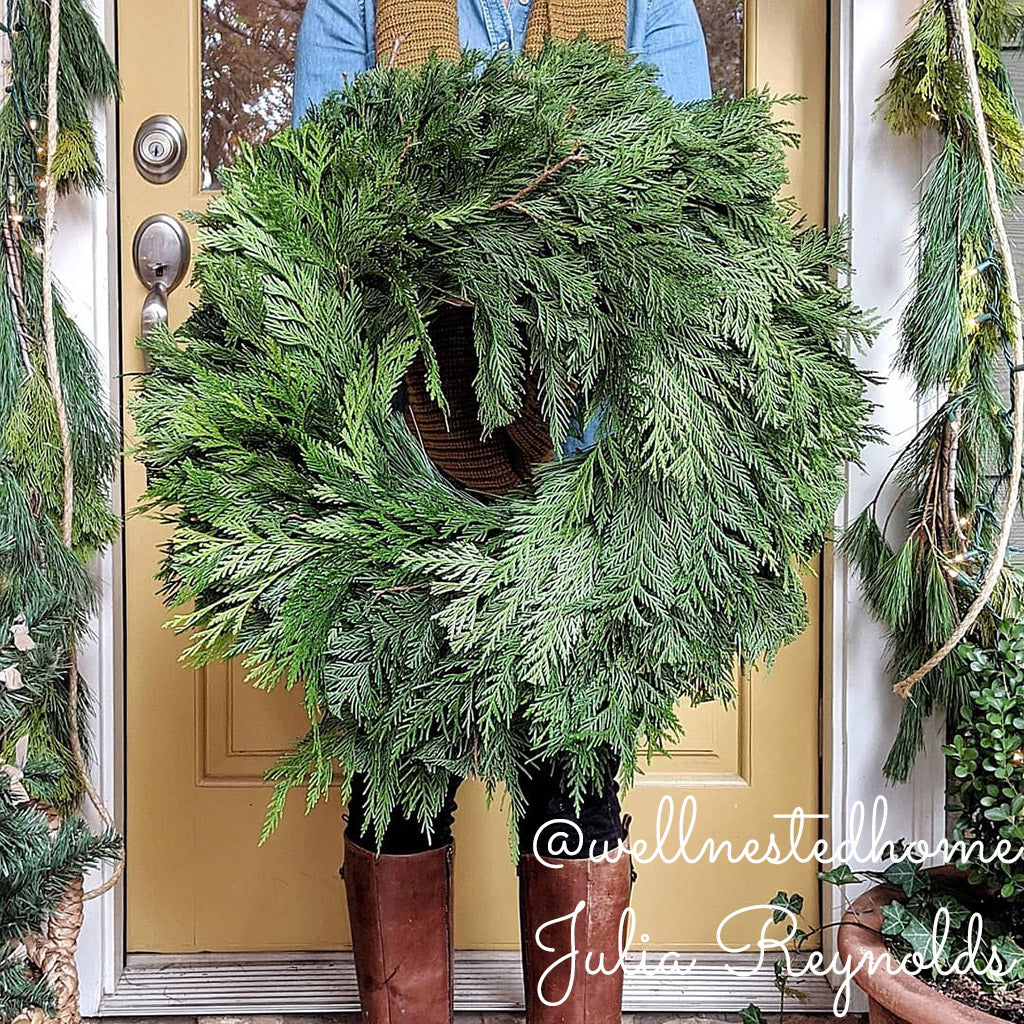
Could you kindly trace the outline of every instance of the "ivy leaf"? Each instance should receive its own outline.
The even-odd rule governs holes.
[[[940,908],[945,908],[949,916],[950,928],[954,930],[958,929],[965,924],[971,918],[971,912],[953,897],[938,895],[927,901],[928,911],[933,914]]]
[[[1024,978],[1024,949],[1011,936],[1005,935],[992,940],[991,948],[1002,960],[1000,984],[1019,980]]]
[[[909,921],[910,915],[905,906],[899,902],[892,902],[883,908],[883,922],[881,930],[884,935],[901,935]]]
[[[860,880],[859,876],[853,872],[848,865],[843,864],[827,872],[818,872],[817,878],[827,884],[838,886],[842,886],[859,882]]]
[[[799,991],[794,989],[789,986],[789,975],[787,969],[787,963],[786,959],[781,957],[774,963],[774,983],[776,988],[784,999],[794,999],[800,1002],[806,1001],[807,997],[805,993]]]
[[[794,916],[798,916],[802,913],[804,905],[804,898],[799,894],[791,895],[781,891],[770,901],[770,905],[781,908],[773,912],[773,923],[778,924],[785,920],[788,916],[786,911],[790,911]]]
[[[902,889],[907,896],[913,896],[920,887],[925,884],[919,868],[915,865],[905,860],[900,860],[890,865],[883,871],[883,876],[888,883]]]
[[[740,1024],[768,1024],[767,1019],[759,1008],[755,1004],[750,1004],[747,1008],[741,1011],[739,1017]]]
[[[925,963],[932,959],[934,946],[933,928],[925,924],[908,910],[902,903],[894,902],[883,908],[883,920],[882,931],[884,935],[895,936],[904,940]]]

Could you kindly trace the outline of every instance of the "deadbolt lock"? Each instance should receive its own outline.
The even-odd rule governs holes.
[[[134,162],[140,174],[148,181],[160,184],[168,182],[177,176],[184,164],[187,154],[187,140],[181,124],[171,115],[162,114],[150,117],[141,124],[136,134],[134,144]]]

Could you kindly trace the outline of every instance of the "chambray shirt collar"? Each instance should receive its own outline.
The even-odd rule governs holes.
[[[481,7],[491,50],[519,53],[524,47],[526,28],[532,6],[532,0],[511,0],[507,6],[503,0],[477,0]]]

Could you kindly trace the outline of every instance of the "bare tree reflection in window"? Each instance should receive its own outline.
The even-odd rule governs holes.
[[[261,142],[283,128],[290,120],[295,42],[306,0],[202,0],[202,28],[203,46],[202,79],[203,188],[216,187],[216,169],[232,162],[240,141]]]
[[[744,93],[746,56],[745,35],[745,16],[746,0],[695,0],[707,40],[713,90],[735,97]]]
[[[217,188],[216,169],[232,163],[240,141],[260,143],[289,123],[292,102],[293,66],[296,38],[306,0],[201,0],[203,49],[202,72],[202,187]],[[708,45],[714,90],[738,96],[744,88],[745,51],[744,0],[696,0]]]

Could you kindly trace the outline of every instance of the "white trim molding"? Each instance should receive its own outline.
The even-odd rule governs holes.
[[[924,158],[919,143],[894,138],[873,113],[887,76],[885,67],[918,0],[819,0],[833,6],[833,210],[852,224],[855,298],[891,321],[873,350],[862,357],[864,366],[887,376],[896,344],[895,322],[910,279],[909,250],[915,231],[914,212]],[[908,786],[893,788],[885,783],[879,771],[900,711],[885,668],[885,637],[872,619],[845,564],[837,560],[827,603],[823,728],[824,795],[829,816],[823,835],[835,845],[846,839],[849,810],[859,800],[869,806],[880,793],[889,799],[891,838],[903,835],[935,843],[944,831],[943,770],[937,722],[929,750]],[[163,959],[124,955],[124,909],[119,890],[89,904],[79,950],[83,1013],[284,1012],[289,992],[309,991],[302,1010],[336,1010],[354,1005],[345,957],[325,957],[342,965],[337,972],[324,972],[320,957],[247,959],[243,965],[222,956]],[[71,312],[92,339],[107,380],[117,379],[119,344],[117,282],[116,123],[112,112],[96,124],[111,187],[105,192],[66,203],[61,207],[58,270]],[[82,653],[83,667],[96,695],[96,769],[102,791],[121,822],[123,788],[121,557],[116,550],[96,568],[103,595],[93,641]],[[864,470],[850,471],[850,492],[836,525],[843,526],[869,499],[893,457],[914,430],[921,415],[905,382],[892,378],[874,389],[880,423],[889,431],[889,442],[868,452]],[[460,1009],[499,1009],[522,1004],[518,968],[507,953],[460,955]],[[629,1009],[735,1009],[735,979],[709,983],[717,960],[702,957],[701,994],[697,1002],[661,990],[629,988]],[[115,40],[114,0],[105,0],[96,16],[111,49]],[[249,985],[258,974],[282,993],[278,1002]],[[826,924],[842,913],[839,894],[829,894],[824,909]],[[287,978],[300,978],[302,962],[317,967],[296,989]],[[233,980],[241,969],[248,984],[239,988]],[[814,993],[815,1006],[826,1004],[824,990]]]
[[[116,194],[117,136],[116,108],[96,111],[94,126],[101,164],[106,174],[107,187],[90,194],[75,194],[59,204],[55,253],[55,272],[67,310],[94,344],[96,360],[113,420],[120,422],[120,375],[118,256],[119,237]],[[91,722],[94,780],[120,827],[123,822],[122,698],[121,552],[118,544],[92,567],[101,600],[88,638],[78,651],[82,675],[92,691],[96,713]],[[88,903],[78,953],[83,1013],[95,1013],[103,992],[114,989],[123,963],[123,885]],[[93,6],[93,13],[109,51],[115,52],[115,0],[98,0]],[[110,870],[108,866],[86,878],[87,889],[102,881]],[[115,510],[121,511],[121,490],[119,478],[111,486]],[[93,827],[99,827],[95,815],[86,811]]]
[[[894,457],[915,434],[926,411],[916,404],[909,382],[891,374],[898,338],[898,322],[912,281],[917,199],[926,156],[920,140],[894,137],[877,113],[877,102],[889,79],[888,63],[920,0],[833,0],[833,214],[848,221],[852,232],[853,295],[862,306],[876,309],[888,322],[875,345],[859,362],[884,380],[873,389],[877,422],[888,432],[887,442],[868,450],[863,467],[848,470],[849,491],[836,519],[840,531],[870,502]],[[928,745],[907,785],[892,786],[880,771],[894,736],[903,700],[891,692],[891,677],[886,668],[886,634],[869,611],[848,562],[837,556],[830,613],[831,644],[826,656],[825,736],[830,737],[824,757],[824,794],[831,817],[826,833],[834,848],[849,837],[849,815],[857,801],[865,805],[869,816],[876,797],[885,796],[888,806],[887,839],[904,837],[934,844],[945,834],[944,763],[940,748],[943,726],[940,715],[928,728]],[[851,892],[829,888],[824,905],[825,922],[839,920]]]

